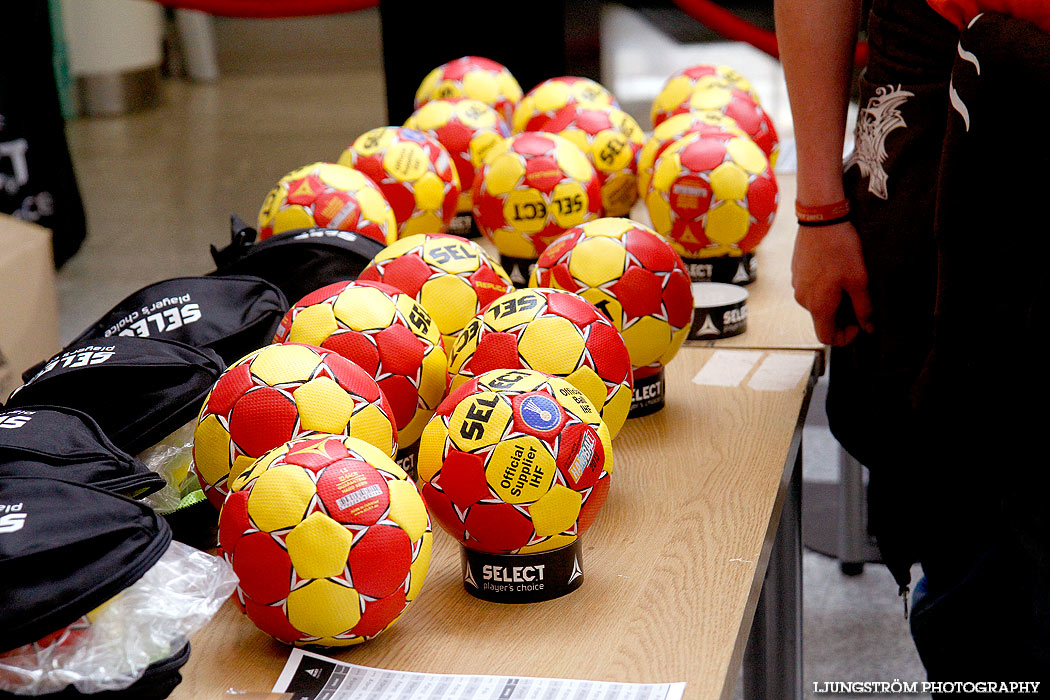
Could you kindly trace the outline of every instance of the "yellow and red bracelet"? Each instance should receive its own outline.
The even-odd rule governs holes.
[[[795,207],[798,226],[820,227],[843,223],[849,221],[850,205],[847,198],[833,203],[824,205],[810,206],[801,204],[796,200]]]

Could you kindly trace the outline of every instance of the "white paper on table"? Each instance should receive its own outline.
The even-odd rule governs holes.
[[[682,700],[685,682],[650,684],[486,675],[466,675],[405,672],[371,668],[337,661],[328,657],[294,648],[273,689],[273,693],[291,693],[293,700],[383,700],[418,698],[433,700],[573,700],[580,697],[589,700]]]

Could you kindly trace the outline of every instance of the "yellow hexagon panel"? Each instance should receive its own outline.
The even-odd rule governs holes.
[[[442,233],[447,231],[447,226],[440,212],[428,211],[422,211],[413,216],[402,224],[398,234],[406,236],[427,233]]]
[[[659,360],[661,364],[665,365],[675,356],[687,337],[691,328],[691,324],[688,324],[673,334],[671,343],[665,352],[661,356]]]
[[[417,337],[425,338],[430,343],[437,344],[441,334],[436,322],[425,306],[406,294],[400,293],[394,297],[395,306],[400,316],[407,324]]]
[[[558,142],[555,153],[557,163],[568,177],[583,182],[591,180],[595,174],[595,169],[590,160],[582,149],[566,139],[556,139]]]
[[[278,211],[273,218],[272,223],[274,233],[279,233],[285,231],[302,228],[308,228],[314,226],[315,222],[312,214],[309,210],[297,205],[290,205]]]
[[[395,303],[382,291],[373,287],[363,286],[359,287],[347,287],[337,298],[334,304],[335,317],[350,329],[361,331],[383,329],[391,325],[395,316]]]
[[[554,390],[554,396],[560,405],[583,422],[596,426],[601,420],[598,409],[586,396],[582,391],[565,380],[553,377],[550,383]]]
[[[287,453],[288,448],[287,444],[283,444],[267,452],[262,456],[248,464],[246,468],[242,469],[237,477],[232,477],[229,481],[231,491],[236,491],[241,490],[250,482],[266,471],[273,462],[279,457]]]
[[[564,377],[567,381],[582,392],[593,405],[601,412],[606,403],[609,398],[608,390],[603,380],[589,366],[583,366]]]
[[[705,233],[710,240],[723,245],[731,245],[743,239],[747,234],[750,224],[750,215],[748,211],[733,201],[726,201],[708,211],[706,217]]]
[[[441,334],[457,334],[476,315],[478,303],[476,292],[467,281],[454,275],[438,275],[426,281],[420,289],[419,302],[433,317]]]
[[[678,177],[682,170],[681,161],[676,147],[685,142],[677,141],[669,147],[657,160],[654,167],[650,188],[664,193],[669,192],[673,184]]]
[[[594,156],[594,165],[599,172],[610,173],[631,168],[634,163],[635,155],[633,150],[628,146],[628,138],[623,134],[613,130],[605,130],[596,135],[592,147],[592,152]]]
[[[520,548],[514,553],[523,554],[550,551],[572,544],[578,538],[574,535],[567,535],[557,534],[540,542]]]
[[[589,200],[588,195],[582,182],[561,182],[552,189],[550,199],[550,214],[561,229],[568,229],[582,223],[593,217],[589,207]],[[556,232],[552,239],[559,236],[562,232]]]
[[[389,453],[364,439],[352,437],[346,437],[343,441],[347,448],[358,458],[369,463],[377,469],[392,475],[397,479],[404,480],[407,476],[403,469],[394,462]]]
[[[456,448],[465,452],[471,452],[488,448],[500,441],[513,416],[512,408],[506,399],[492,392],[485,391],[469,396],[457,405],[449,420],[449,435]]]
[[[425,151],[419,144],[409,141],[401,141],[392,144],[385,151],[382,161],[384,169],[395,178],[403,182],[414,182],[430,169],[430,161]]]
[[[231,450],[229,433],[215,414],[209,414],[195,427],[193,453],[196,472],[209,484],[218,484],[227,478],[231,464]]]
[[[732,97],[732,92],[727,89],[716,86],[701,86],[698,82],[698,86],[692,93],[689,103],[690,109],[701,110],[721,110],[728,105]]]
[[[251,361],[251,374],[270,386],[294,382],[303,382],[310,378],[320,361],[319,356],[311,348],[300,345],[275,344],[261,349]]]
[[[511,257],[530,259],[537,258],[538,253],[532,240],[523,233],[515,229],[501,228],[491,232],[492,242],[501,254]]]
[[[277,465],[260,474],[253,484],[248,499],[248,511],[252,520],[260,530],[271,532],[293,527],[302,521],[309,505],[316,492],[314,484],[302,468],[294,465]]]
[[[534,391],[547,383],[550,378],[538,371],[524,370],[505,370],[499,369],[487,372],[479,376],[479,386],[499,391],[520,392]]]
[[[606,403],[601,411],[602,419],[608,427],[611,437],[615,437],[625,423],[630,407],[633,393],[630,387],[626,385],[619,385],[616,390]]]
[[[453,238],[440,237],[427,239],[423,245],[422,258],[427,264],[451,274],[474,272],[480,265],[479,250],[466,241]]]
[[[526,172],[525,165],[521,156],[511,151],[505,151],[501,153],[494,151],[488,156],[488,166],[484,178],[484,185],[487,191],[496,196],[504,195],[515,189],[523,180]]]
[[[449,373],[454,376],[458,373],[464,363],[475,351],[483,323],[481,316],[471,319],[461,332],[457,334],[455,341],[447,352]]]
[[[233,460],[227,480],[228,484],[235,481],[245,472],[252,468],[256,461],[254,458],[243,455],[239,455]]]
[[[436,409],[445,396],[448,383],[446,356],[440,346],[434,345],[424,356],[421,375],[418,391],[419,398],[423,406],[431,411]]]
[[[724,200],[742,200],[746,198],[749,179],[747,172],[735,162],[723,162],[712,170],[710,174],[710,181],[714,197]]]
[[[645,202],[648,214],[654,230],[665,236],[671,232],[673,224],[673,214],[669,204],[659,192],[653,189],[650,184],[650,190],[645,198]]]
[[[308,516],[287,534],[286,543],[290,560],[298,575],[302,578],[316,579],[339,576],[344,572],[353,540],[351,532],[328,516],[316,510]]]
[[[393,427],[390,419],[382,411],[379,406],[372,404],[366,404],[349,421],[347,433],[351,436],[364,440],[390,456],[395,454],[397,446],[393,433]]]
[[[312,582],[291,592],[287,600],[288,621],[297,629],[307,635],[314,637],[328,637],[347,631],[356,625],[361,616],[359,595],[355,590],[326,579],[312,581]]]
[[[581,225],[586,237],[611,237],[618,238],[630,229],[638,227],[646,228],[635,221],[625,217],[619,217],[607,216],[586,223]]]
[[[732,140],[727,144],[727,151],[735,162],[747,171],[753,174],[757,174],[765,171],[769,165],[768,161],[762,149],[749,138],[740,137]]]
[[[408,591],[406,593],[406,601],[411,601],[415,599],[421,589],[427,574],[431,558],[433,534],[429,530],[422,535],[418,553],[410,566],[410,583]]]
[[[331,378],[322,376],[308,381],[297,389],[293,395],[299,414],[302,429],[316,432],[340,434],[344,432],[355,410],[355,400]]]
[[[415,485],[408,481],[392,481],[387,483],[390,499],[389,519],[398,524],[408,535],[411,541],[415,542],[426,532],[429,522],[427,511],[424,503]]]
[[[469,153],[471,162],[475,169],[480,168],[490,152],[504,139],[496,130],[491,131],[480,131],[470,140],[469,147]]]
[[[445,184],[435,172],[424,172],[415,183],[414,188],[416,203],[419,208],[432,211],[441,209],[443,205]]]
[[[621,328],[624,319],[621,305],[615,296],[597,287],[585,288],[579,292],[585,299],[594,305],[603,313],[618,330]]]
[[[332,306],[328,304],[323,303],[303,308],[295,317],[291,326],[287,340],[289,342],[301,343],[318,346],[338,329]]]
[[[317,173],[322,181],[338,189],[353,192],[368,185],[363,173],[344,165],[335,163],[320,163],[317,168]]]
[[[556,535],[571,528],[575,523],[579,515],[582,504],[582,494],[559,484],[555,484],[553,488],[528,507],[536,534],[543,537]]]
[[[417,456],[417,474],[419,479],[424,482],[429,482],[440,469],[443,462],[448,437],[448,433],[441,416],[434,415],[428,422],[424,428],[420,438]]]
[[[668,322],[646,315],[621,331],[633,366],[638,367],[646,366],[658,360],[671,342],[671,329]]]
[[[549,316],[534,319],[525,327],[518,344],[518,352],[529,367],[552,374],[564,376],[574,372],[583,355],[585,342],[577,326],[567,319],[562,317]]]
[[[544,228],[549,216],[549,209],[546,198],[540,191],[530,187],[525,187],[512,190],[506,197],[503,206],[504,218],[508,225],[521,232],[532,234],[537,233]]]
[[[493,330],[502,332],[516,327],[533,319],[545,308],[546,300],[543,294],[533,289],[526,288],[509,292],[493,301],[482,316],[485,326]]]
[[[387,261],[397,258],[410,252],[422,244],[425,239],[423,235],[412,236],[404,237],[390,243],[382,250],[376,254],[369,266],[376,263]]]
[[[556,462],[546,446],[537,438],[530,436],[520,436],[501,442],[494,448],[486,464],[486,480],[492,490],[505,502],[515,504],[533,503],[551,488],[557,467]]]
[[[669,80],[658,94],[654,102],[654,109],[665,111],[675,108],[688,98],[693,89],[693,81],[686,75],[674,76]]]
[[[599,437],[604,449],[605,458],[604,469],[607,473],[612,474],[614,465],[614,454],[612,442],[612,434],[607,424],[603,420],[597,430]]]
[[[491,104],[498,99],[500,92],[500,84],[496,74],[486,71],[469,71],[462,77],[463,90],[467,96]]]
[[[352,149],[357,152],[366,156],[372,155],[388,148],[395,138],[396,130],[388,126],[383,126],[372,129],[360,135],[352,144]],[[342,157],[339,162],[342,164],[348,164],[343,162]]]
[[[431,101],[417,109],[406,121],[403,125],[409,128],[426,131],[435,129],[447,123],[453,114],[453,103],[441,101]]]
[[[620,278],[624,272],[627,260],[626,251],[621,241],[599,235],[591,237],[589,227],[600,220],[588,224],[588,237],[579,242],[573,250],[569,263],[569,271],[573,278],[590,287],[595,287]]]

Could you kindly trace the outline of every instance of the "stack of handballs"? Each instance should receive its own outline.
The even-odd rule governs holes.
[[[690,261],[745,260],[767,232],[779,201],[772,169],[779,148],[771,121],[745,79],[726,67],[694,66],[672,75],[652,106],[653,133],[647,136],[606,87],[579,76],[553,76],[524,92],[508,68],[483,57],[465,56],[436,67],[421,81],[410,118],[402,126],[379,125],[356,136],[333,163],[317,158],[283,176],[265,199],[259,215],[260,237],[313,227],[351,232],[385,245],[355,278],[319,285],[290,305],[270,345],[253,351],[224,371],[202,407],[195,425],[194,461],[197,478],[219,513],[218,544],[240,578],[236,601],[261,630],[288,644],[334,646],[359,643],[379,635],[419,595],[430,563],[431,517],[461,545],[464,586],[475,597],[502,602],[531,602],[564,595],[583,583],[580,539],[597,518],[611,486],[614,441],[630,419],[660,410],[666,402],[663,372],[689,335],[694,311]],[[544,567],[545,581],[491,581],[481,572],[529,562]],[[648,209],[651,226],[630,218],[636,204]]]

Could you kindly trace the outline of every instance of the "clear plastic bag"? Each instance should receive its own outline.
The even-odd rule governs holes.
[[[163,477],[168,485],[144,499],[155,511],[162,515],[170,514],[183,505],[186,498],[195,498],[200,488],[192,463],[193,437],[197,420],[192,420],[153,446],[136,456],[152,471]],[[203,491],[199,496],[203,499]]]
[[[173,541],[161,559],[134,584],[73,624],[34,643],[0,654],[0,689],[20,695],[40,695],[59,691],[71,684],[82,694],[126,688],[137,680],[151,663],[171,656],[186,644],[190,636],[206,624],[236,588],[237,578],[230,565],[221,558]]]

